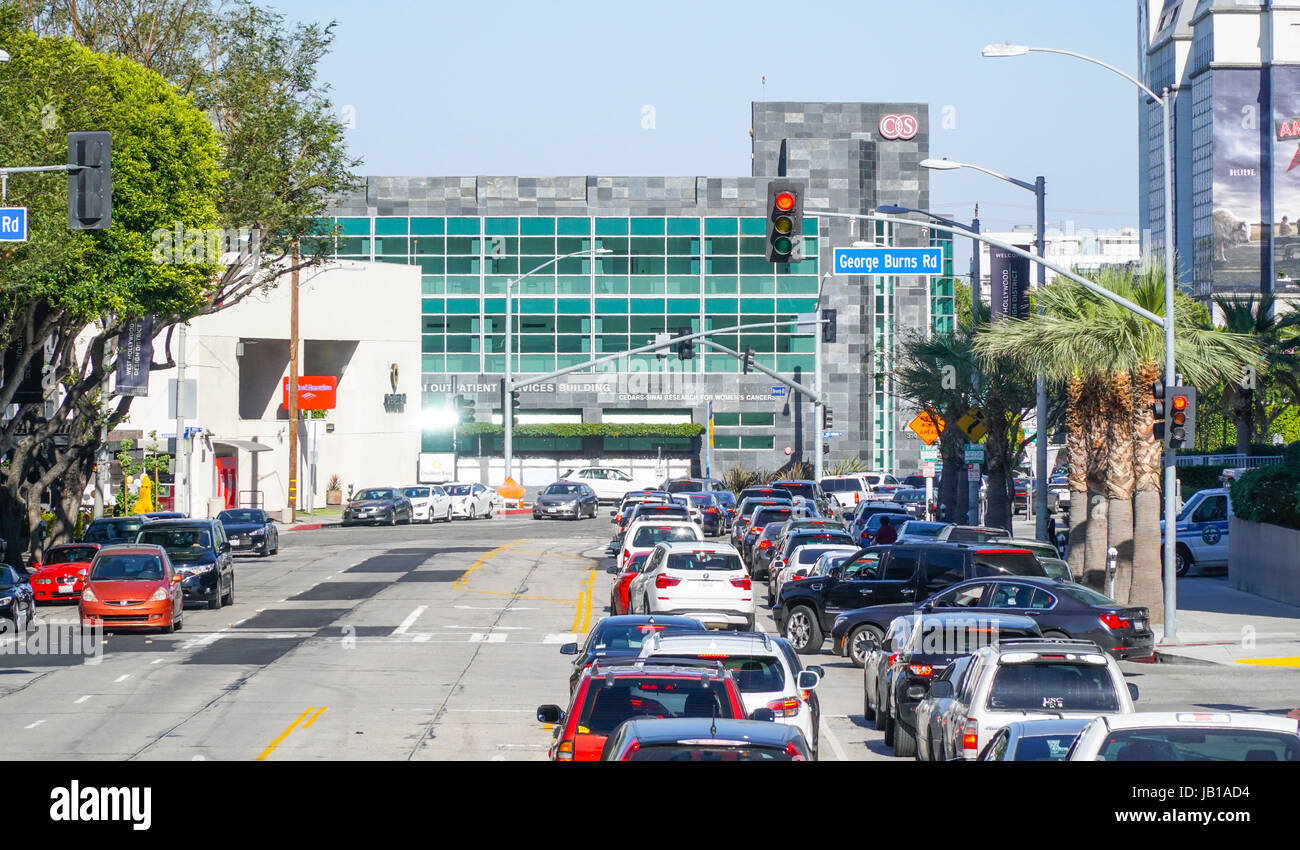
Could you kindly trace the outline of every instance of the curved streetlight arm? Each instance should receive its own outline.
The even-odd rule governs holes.
[[[888,205],[895,211],[901,211],[907,213],[911,213],[925,216],[935,222],[970,233],[976,233],[973,227],[943,217],[925,210],[904,207],[893,205]],[[881,211],[882,207],[877,207],[877,211]]]
[[[1051,53],[1073,57],[1097,65],[1123,77],[1138,87],[1157,103],[1163,103],[1163,98],[1135,77],[1124,71],[1112,65],[1082,53],[1058,48],[1034,47],[1027,47],[1028,52]]]

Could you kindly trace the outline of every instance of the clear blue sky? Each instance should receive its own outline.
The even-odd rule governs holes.
[[[1049,226],[1116,227],[1137,224],[1136,88],[1106,70],[1065,57],[1038,54],[1009,59],[983,59],[979,51],[985,43],[1003,41],[1076,50],[1136,72],[1136,0],[907,0],[845,0],[598,2],[396,2],[392,0],[269,0],[294,20],[338,21],[336,47],[322,68],[336,104],[355,109],[351,143],[366,175],[584,174],[633,175],[748,175],[751,100],[921,101],[931,104],[931,156],[965,160],[1029,180],[1041,173],[1047,177]],[[1033,195],[973,171],[932,174],[932,210],[968,219],[976,202],[988,230],[1033,223]],[[645,106],[654,107],[655,129],[642,129]]]

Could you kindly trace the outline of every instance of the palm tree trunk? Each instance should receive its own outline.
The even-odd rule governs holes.
[[[1084,384],[1082,378],[1074,377],[1069,380],[1066,389],[1068,401],[1067,420],[1068,484],[1071,496],[1070,503],[1068,542],[1068,554],[1071,571],[1076,578],[1081,578],[1085,570],[1085,541],[1087,522],[1087,444],[1084,438],[1083,395]]]
[[[1135,437],[1134,462],[1135,483],[1134,518],[1135,549],[1129,604],[1149,608],[1152,623],[1163,623],[1162,553],[1160,543],[1162,444],[1153,437],[1151,407],[1154,400],[1152,385],[1163,378],[1163,370],[1160,364],[1149,362],[1139,365],[1136,378],[1137,391],[1133,399],[1133,429]]]
[[[1085,418],[1084,433],[1087,444],[1087,468],[1088,524],[1086,534],[1084,583],[1096,590],[1104,590],[1106,569],[1108,538],[1108,518],[1105,482],[1107,450],[1110,434],[1104,401],[1107,388],[1100,378],[1088,378],[1085,390]]]
[[[986,516],[983,523],[988,526],[1010,530],[1010,517],[1007,496],[1008,472],[1007,468],[1008,454],[1007,430],[1009,417],[1001,394],[995,391],[991,395],[987,404],[986,417],[987,436],[985,440],[986,464],[988,478]]]
[[[1249,454],[1253,435],[1253,390],[1234,385],[1232,385],[1233,395],[1232,409],[1233,421],[1236,433],[1236,452],[1240,454]]]
[[[961,412],[954,407],[945,412],[945,427],[940,437],[940,454],[943,466],[940,484],[940,515],[943,521],[960,523],[965,521],[964,514],[960,513],[964,490],[964,479],[963,448],[964,436],[956,424]]]
[[[1106,401],[1107,418],[1110,431],[1110,440],[1106,460],[1106,484],[1108,527],[1108,547],[1116,551],[1116,571],[1114,581],[1114,597],[1121,602],[1128,602],[1132,581],[1134,536],[1133,513],[1134,471],[1133,380],[1128,371],[1115,371],[1110,379]]]

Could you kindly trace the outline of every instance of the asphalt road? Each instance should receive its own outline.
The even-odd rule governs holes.
[[[566,701],[569,658],[557,650],[605,614],[612,577],[604,573],[609,517],[572,522],[506,518],[417,527],[328,529],[284,534],[279,556],[236,560],[236,604],[217,611],[189,605],[182,632],[172,635],[110,634],[100,657],[18,655],[0,639],[0,712],[6,719],[0,750],[3,759],[216,759],[543,760],[552,734],[534,719],[537,704]],[[1300,704],[1300,671],[1268,668],[1124,664],[1125,671],[1142,691],[1139,709],[1227,709],[1284,713]],[[879,760],[893,757],[861,715],[861,672],[826,650],[816,661],[828,670],[821,687],[823,759]],[[75,622],[75,607],[46,605],[39,610],[43,623]],[[770,616],[763,614],[759,627],[774,631]]]

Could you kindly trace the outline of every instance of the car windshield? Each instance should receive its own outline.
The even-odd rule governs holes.
[[[411,487],[403,489],[403,494],[408,498],[428,498],[431,494],[430,488],[425,487]]]
[[[1008,536],[1006,532],[999,530],[989,530],[955,527],[946,538],[947,542],[982,543]]]
[[[445,492],[452,496],[462,496],[469,495],[471,491],[471,486],[466,484],[457,484],[444,487]]]
[[[787,550],[792,552],[795,547],[813,544],[831,544],[854,545],[854,538],[846,532],[832,531],[813,534],[800,534],[792,537]]]
[[[866,489],[864,482],[860,479],[856,478],[847,478],[843,479],[825,479],[820,482],[823,491],[828,492],[863,491]]]
[[[976,577],[995,575],[1012,575],[1045,577],[1046,573],[1041,563],[1031,553],[1027,552],[977,552],[973,555],[974,573]]]
[[[579,484],[555,483],[546,487],[541,495],[564,495],[579,494],[581,489]]]
[[[687,496],[693,505],[706,507],[714,505],[714,498],[711,494],[703,493],[691,493]]]
[[[894,501],[899,502],[915,502],[923,501],[925,496],[924,491],[916,490],[897,490],[894,495]]]
[[[831,569],[844,563],[853,552],[846,552],[842,555],[829,557],[819,560],[809,571],[809,577],[828,575]]]
[[[1099,749],[1098,761],[1271,761],[1300,762],[1300,738],[1294,733],[1267,730],[1184,728],[1166,728],[1119,730],[1111,733]]]
[[[1076,584],[1071,584],[1053,588],[1053,591],[1072,598],[1086,605],[1108,607],[1114,607],[1120,605],[1117,601],[1085,586]]]
[[[787,491],[793,494],[811,498],[815,498],[815,486],[809,482],[790,482],[788,483],[774,483],[772,488]]]
[[[670,493],[674,493],[696,491],[700,489],[701,482],[697,480],[685,479],[684,480],[672,481],[668,483],[666,490]]]
[[[742,571],[744,567],[737,554],[729,552],[703,551],[677,552],[669,555],[665,567],[671,570],[696,571]]]
[[[109,581],[162,581],[164,576],[164,569],[161,561],[156,555],[142,554],[121,554],[101,556],[95,560],[89,576],[90,580]]]
[[[810,546],[801,546],[795,551],[794,560],[801,565],[811,564],[818,560],[822,555],[829,551],[826,547]]]
[[[1016,761],[1064,761],[1069,750],[1078,736],[1076,732],[1059,734],[1030,736],[1020,738],[1016,746],[1014,757]]]
[[[687,541],[700,539],[699,533],[695,526],[644,526],[638,529],[630,545],[643,548],[652,547],[662,541]]]
[[[88,563],[93,559],[97,549],[93,547],[83,546],[70,546],[51,550],[47,554],[45,565],[75,563]]]
[[[655,504],[648,505],[637,510],[637,518],[644,518],[651,517],[669,519],[689,519],[689,513],[685,508],[674,505],[668,505]]]
[[[904,522],[906,515],[904,514],[882,512],[873,515],[867,519],[864,527],[869,530],[873,531],[878,530],[886,517],[896,528]]]
[[[85,533],[84,540],[88,542],[104,543],[133,542],[137,533],[144,523],[141,519],[124,522],[92,522]]]
[[[779,507],[765,507],[756,512],[751,523],[752,527],[760,527],[774,522],[783,521],[789,519],[794,509],[787,507],[783,508]]]
[[[909,521],[904,528],[900,529],[900,533],[914,537],[937,538],[938,534],[948,525],[944,523]]]
[[[618,677],[609,685],[604,678],[590,680],[578,723],[591,734],[607,736],[621,723],[636,718],[713,717],[738,719],[722,680],[712,679],[702,688],[700,676],[682,677],[647,677]]]
[[[1117,712],[1121,706],[1107,666],[1084,663],[1054,662],[1041,663],[1004,664],[997,669],[988,697],[988,707],[993,710],[1046,712],[1061,711]]]
[[[171,554],[189,551],[205,551],[211,547],[211,535],[207,530],[191,528],[162,528],[158,529],[144,529],[139,533],[136,542],[161,546]]]
[[[695,633],[704,631],[703,625],[693,626],[682,624],[663,624],[643,623],[618,623],[599,626],[589,648],[593,650],[626,650],[639,652],[645,639],[656,633],[666,635]]]
[[[218,520],[222,522],[235,523],[255,523],[263,521],[260,511],[244,509],[223,511],[218,514]]]
[[[659,744],[639,747],[630,757],[630,761],[734,762],[784,762],[793,761],[793,756],[781,749],[756,746],[746,742],[737,741],[734,745],[683,743]]]
[[[387,500],[395,497],[395,492],[387,489],[369,489],[362,491],[353,498],[354,501]]]

